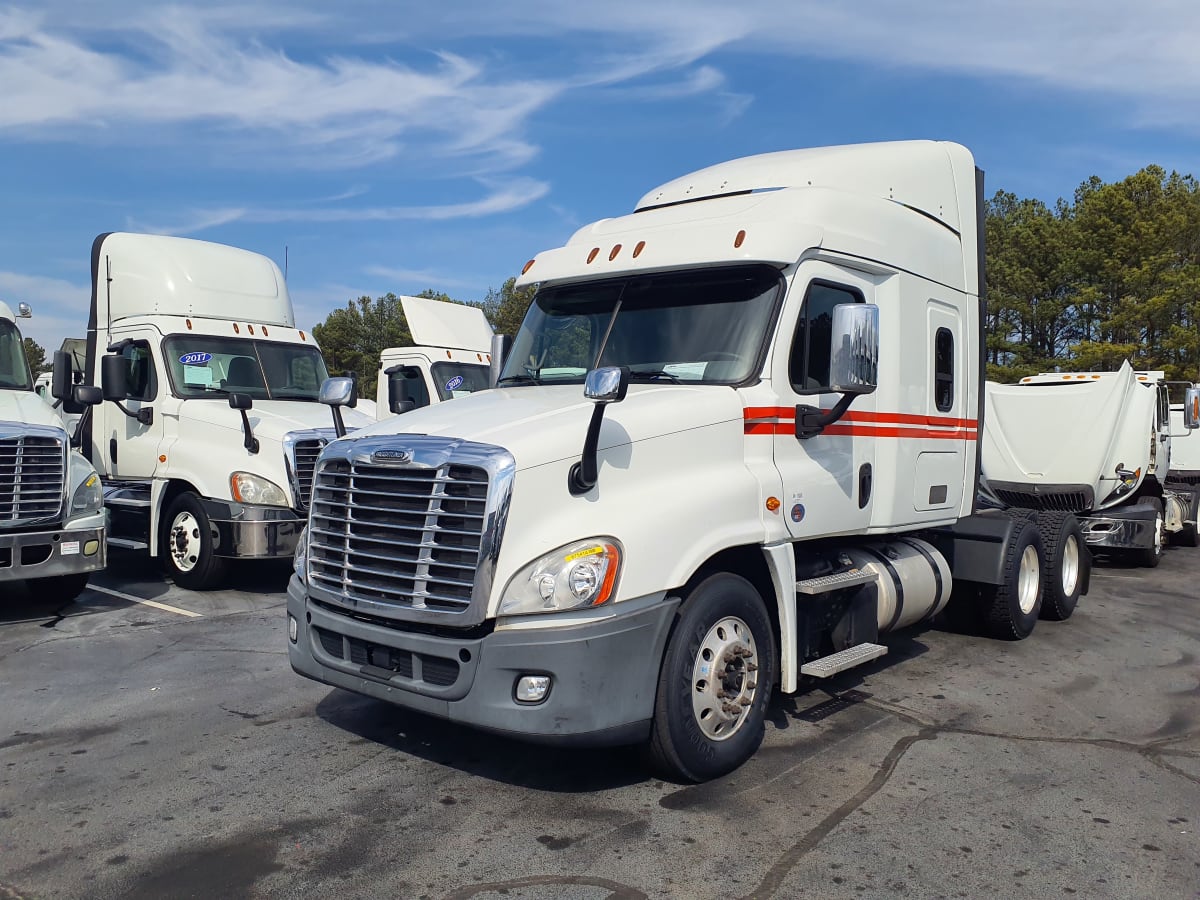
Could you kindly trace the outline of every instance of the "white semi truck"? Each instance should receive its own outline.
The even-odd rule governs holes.
[[[479,391],[488,389],[493,332],[481,308],[418,297],[402,296],[400,300],[415,346],[389,348],[382,352],[377,388],[376,408],[380,419]]]
[[[1170,485],[1200,489],[1200,433],[1186,426],[1187,420],[1200,421],[1200,392],[1192,393],[1187,391],[1194,386],[1191,382],[1173,382],[1168,386],[1180,392],[1179,401],[1170,405],[1170,429],[1172,437],[1170,470],[1167,479]]]
[[[104,568],[106,559],[105,524],[100,481],[94,467],[71,447],[61,417],[36,394],[13,309],[0,301],[0,597],[8,597],[8,587],[18,581],[29,581],[36,597],[64,603],[76,598],[86,586],[91,573]],[[99,391],[82,386],[73,390],[71,398],[82,406],[99,402]],[[32,315],[28,304],[18,304],[20,317]]]
[[[1132,557],[1145,566],[1158,566],[1168,535],[1195,547],[1198,494],[1187,488],[1167,485],[1173,454],[1167,388],[1162,371],[1135,372],[1127,361],[1117,372],[1055,372],[1026,377],[1014,386],[988,382],[982,456],[983,494],[1010,508],[1077,516],[1086,545],[1098,552]],[[1196,427],[1196,420],[1189,417],[1184,433]]]
[[[328,371],[312,335],[297,328],[286,284],[276,263],[261,255],[215,243],[152,235],[112,233],[97,236],[92,249],[92,290],[83,377],[89,384],[101,384],[105,401],[80,423],[78,443],[101,474],[110,521],[109,544],[122,548],[145,549],[162,559],[169,575],[182,587],[205,590],[221,582],[230,558],[274,558],[292,555],[304,523],[315,458],[340,427],[317,399]],[[61,350],[55,357],[56,382],[68,383],[72,359]],[[372,420],[348,410],[345,422],[357,427]]]
[[[434,715],[535,741],[594,745],[644,743],[660,769],[685,781],[713,778],[738,766],[758,749],[772,688],[795,693],[803,676],[824,677],[885,654],[879,634],[931,618],[950,600],[976,606],[991,633],[1008,639],[1029,635],[1039,616],[1043,543],[1035,521],[975,510],[982,387],[982,175],[965,147],[920,141],[788,151],[716,165],[651,190],[632,214],[596,222],[527,264],[519,283],[540,285],[495,389],[390,419],[326,446],[316,467],[307,535],[299,548],[287,603],[290,661],[301,675]]]

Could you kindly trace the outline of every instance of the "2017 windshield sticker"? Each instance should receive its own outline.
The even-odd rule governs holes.
[[[186,366],[195,366],[204,365],[211,361],[212,357],[211,353],[200,351],[195,351],[184,354],[179,357],[179,362]]]
[[[459,388],[464,383],[464,376],[458,375],[448,380],[445,384],[445,390],[449,391],[453,391]]]

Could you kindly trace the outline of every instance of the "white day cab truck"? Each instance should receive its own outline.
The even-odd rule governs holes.
[[[36,394],[13,309],[0,301],[0,597],[7,599],[13,583],[26,580],[31,593],[41,599],[64,603],[75,599],[85,588],[91,573],[104,568],[106,560],[105,523],[100,482],[94,467],[71,447],[61,417]],[[73,400],[82,406],[99,402],[99,390],[79,386],[72,391]],[[31,316],[29,305],[19,304],[20,317]]]
[[[1172,437],[1170,470],[1167,477],[1168,486],[1200,490],[1200,433],[1193,429],[1186,429],[1187,420],[1200,421],[1200,391],[1192,393],[1188,389],[1194,386],[1189,382],[1169,382],[1168,387],[1182,393],[1170,406],[1170,418]]]
[[[773,688],[796,693],[804,676],[825,677],[887,653],[878,636],[934,617],[951,599],[979,609],[991,634],[1012,639],[1029,635],[1040,612],[1044,546],[1035,521],[975,511],[982,384],[982,176],[966,148],[950,143],[906,142],[780,152],[716,165],[650,191],[632,214],[591,224],[529,263],[518,283],[540,285],[494,389],[388,420],[327,445],[316,466],[308,526],[288,589],[289,660],[301,675],[429,714],[534,741],[595,745],[642,743],[658,768],[676,779],[704,780],[729,772],[756,752]]]
[[[400,301],[415,346],[388,348],[382,352],[377,388],[376,409],[380,419],[488,389],[493,332],[481,308],[419,297],[401,296]]]
[[[230,558],[277,558],[292,555],[305,520],[314,463],[322,447],[340,431],[372,421],[360,413],[347,410],[344,423],[317,402],[328,370],[311,335],[295,327],[293,310],[283,275],[273,261],[258,254],[215,243],[152,235],[112,233],[97,236],[91,252],[92,291],[82,380],[102,387],[104,401],[82,419],[76,433],[80,447],[100,472],[109,519],[109,544],[161,556],[167,572],[181,587],[206,590],[222,582]],[[55,398],[61,398],[72,367],[68,352],[55,353]]]
[[[1135,372],[1127,361],[1115,372],[1042,373],[1010,386],[987,382],[982,457],[982,492],[988,498],[1015,511],[1063,522],[1062,540],[1083,540],[1094,552],[1126,557],[1148,567],[1158,566],[1168,537],[1183,545],[1197,547],[1197,508],[1200,492],[1169,481],[1174,459],[1167,385],[1162,371]],[[1198,427],[1195,416],[1179,422],[1182,438]],[[1189,385],[1186,390],[1192,403],[1200,393]],[[1077,519],[1076,531],[1068,524]]]

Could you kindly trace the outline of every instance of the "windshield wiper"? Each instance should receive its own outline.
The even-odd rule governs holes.
[[[519,384],[533,384],[538,385],[542,384],[541,379],[535,375],[517,374],[501,377],[496,384],[501,385],[506,383]]]
[[[661,369],[655,370],[630,370],[630,382],[645,381],[652,381],[661,378],[669,379],[673,383],[678,384],[682,382],[678,377]]]

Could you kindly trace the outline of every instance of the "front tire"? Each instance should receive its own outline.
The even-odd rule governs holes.
[[[215,555],[215,537],[211,521],[197,495],[191,491],[180,494],[172,501],[163,520],[160,542],[160,551],[166,572],[178,586],[193,590],[208,590],[219,586],[226,576],[229,560]]]
[[[1036,624],[1042,604],[1042,574],[1045,551],[1037,526],[1031,517],[1023,521],[1015,520],[1013,536],[1008,546],[1002,569],[1003,581],[1000,585],[982,585],[979,594],[986,632],[993,638],[1008,640],[1021,640],[1030,635]]]
[[[1162,500],[1152,496],[1149,500],[1155,511],[1155,517],[1153,527],[1152,546],[1134,552],[1133,557],[1139,565],[1149,568],[1156,568],[1161,563],[1165,541],[1165,521]]]
[[[1037,523],[1045,546],[1045,564],[1043,569],[1041,618],[1062,622],[1071,616],[1077,604],[1090,560],[1081,528],[1075,515],[1071,513],[1050,511],[1037,514]]]
[[[688,782],[701,782],[724,775],[744,763],[758,750],[764,736],[766,711],[775,680],[777,664],[773,627],[762,598],[748,580],[728,572],[708,576],[685,597],[678,611],[661,668],[648,752],[652,763],[665,777]]]

